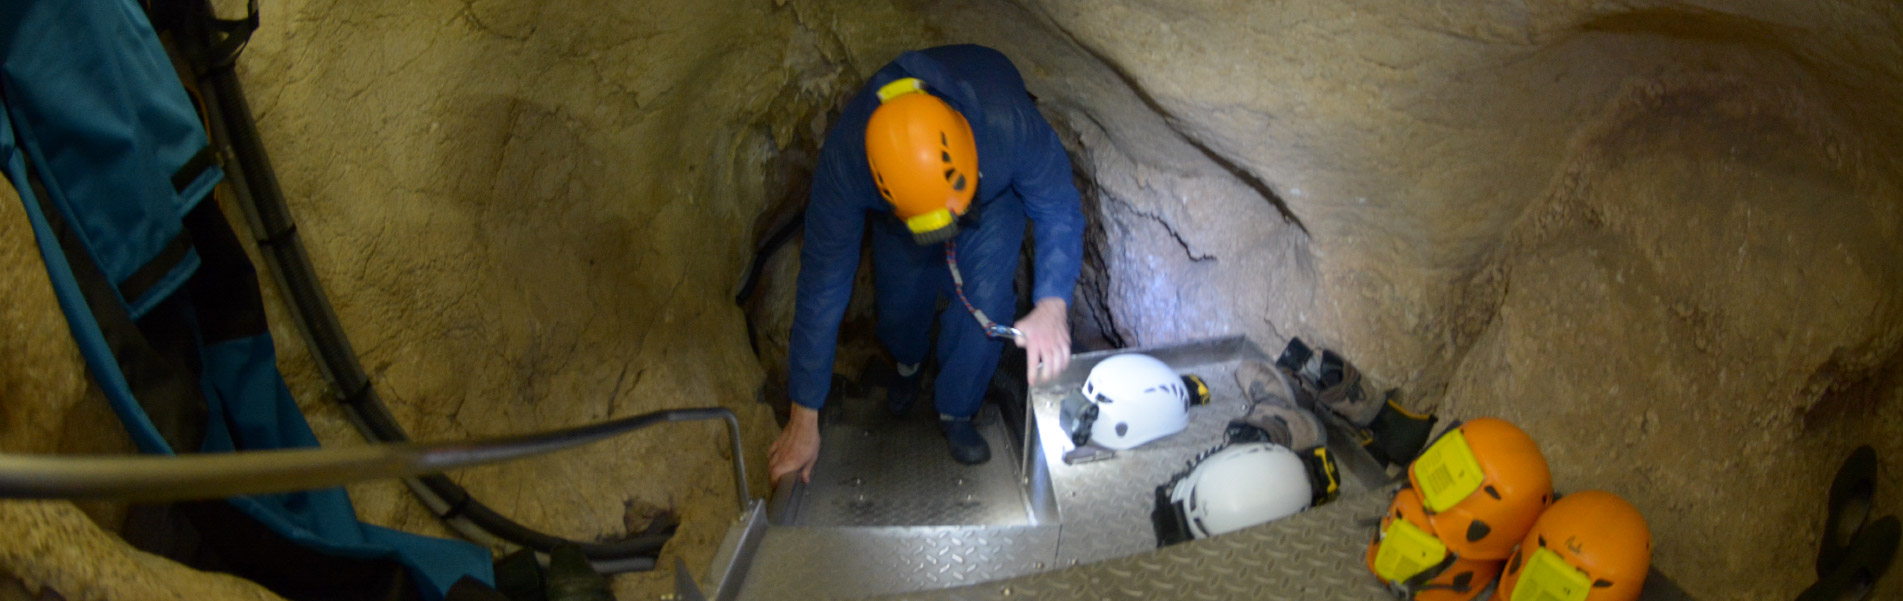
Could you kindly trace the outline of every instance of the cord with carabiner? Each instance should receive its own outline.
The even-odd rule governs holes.
[[[962,286],[962,275],[957,263],[955,241],[946,241],[945,246],[946,261],[954,284],[955,293],[959,300],[978,323],[981,328],[988,337],[1016,340],[1024,338],[1024,333],[1016,328],[999,324],[990,319],[983,311],[975,307],[965,296]]]

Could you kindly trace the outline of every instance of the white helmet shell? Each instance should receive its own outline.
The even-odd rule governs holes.
[[[1097,415],[1091,426],[1089,441],[1109,449],[1124,450],[1182,431],[1187,427],[1190,395],[1181,377],[1163,362],[1147,355],[1130,353],[1109,357],[1094,366],[1081,390],[1084,399],[1096,405]]]
[[[1312,500],[1311,484],[1302,460],[1286,447],[1269,443],[1244,443],[1229,446],[1205,458],[1171,490],[1170,500],[1180,508],[1191,536],[1199,540],[1290,516],[1307,508]]]

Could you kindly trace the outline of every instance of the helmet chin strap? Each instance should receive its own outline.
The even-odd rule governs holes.
[[[964,294],[962,284],[962,275],[957,263],[956,254],[956,241],[952,240],[944,243],[946,260],[954,285],[954,289],[957,297],[988,337],[1014,340],[1025,336],[1021,330],[994,322],[981,310],[972,305]]]

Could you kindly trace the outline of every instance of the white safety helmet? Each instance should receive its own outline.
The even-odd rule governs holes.
[[[1164,363],[1150,356],[1132,353],[1113,356],[1095,365],[1081,389],[1081,398],[1073,397],[1064,412],[1065,428],[1079,445],[1089,442],[1114,450],[1129,449],[1184,430],[1188,423],[1188,407],[1196,398],[1190,386],[1197,386],[1196,381],[1187,381]]]
[[[1279,519],[1298,513],[1311,505],[1312,497],[1310,478],[1302,460],[1288,448],[1270,443],[1231,444],[1204,458],[1172,487],[1168,498],[1185,533],[1196,539],[1206,538]]]

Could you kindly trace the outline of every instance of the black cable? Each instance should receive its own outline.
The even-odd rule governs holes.
[[[735,298],[736,305],[744,306],[748,298],[751,297],[767,261],[792,237],[793,233],[803,226],[805,211],[803,207],[791,217],[776,227],[755,253]]]
[[[172,32],[179,52],[198,74],[199,88],[210,91],[202,97],[214,145],[223,155],[230,188],[246,213],[259,246],[310,343],[325,378],[343,396],[339,399],[370,439],[387,442],[409,441],[408,435],[389,413],[365,374],[314,273],[257,130],[235,70],[234,52],[243,42],[217,33],[231,29],[221,25],[207,0],[154,0],[150,8],[154,24]],[[463,518],[484,532],[515,544],[545,552],[563,544],[575,544],[593,562],[620,570],[652,570],[657,553],[673,533],[673,527],[611,543],[575,541],[537,531],[492,510],[448,478],[439,474],[417,478],[424,490],[415,491],[427,506],[445,508],[439,518]],[[254,3],[247,21],[256,22]]]

